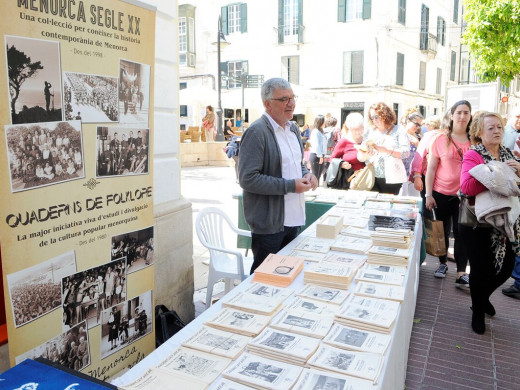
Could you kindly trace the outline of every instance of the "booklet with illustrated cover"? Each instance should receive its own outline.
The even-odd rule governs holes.
[[[345,290],[331,288],[325,287],[309,284],[307,284],[296,294],[300,296],[317,300],[336,304],[341,305],[349,295],[349,291]]]
[[[359,268],[366,262],[366,255],[351,254],[345,253],[329,253],[322,261],[326,263],[331,263],[338,264],[350,267],[357,270]]]
[[[220,378],[220,379],[213,383],[209,390],[254,390],[255,388],[235,382],[224,378]]]
[[[336,314],[335,319],[336,322],[346,326],[351,326],[357,328],[385,333],[389,334],[392,329],[400,307],[400,303],[396,301],[356,296],[352,296],[354,297]]]
[[[155,368],[151,368],[143,374],[143,375],[127,385],[117,387],[121,390],[151,390],[175,388],[177,389],[204,390],[208,388],[208,383],[192,377],[189,378],[177,375],[162,369]]]
[[[219,329],[248,336],[256,336],[267,326],[271,318],[270,316],[261,315],[229,308],[223,308],[210,320],[205,323],[207,325]]]
[[[331,250],[333,250],[358,254],[364,254],[368,252],[372,245],[372,240],[355,237],[339,235],[336,239],[331,246]]]
[[[358,296],[362,296],[378,298],[392,300],[400,302],[404,300],[405,288],[402,286],[397,286],[378,283],[359,282],[356,284],[356,288],[354,294]]]
[[[180,347],[156,366],[158,368],[163,369],[176,375],[187,378],[194,378],[205,382],[209,384],[214,381],[231,362],[231,359],[224,358],[219,356],[183,347]]]
[[[402,286],[404,280],[404,276],[397,273],[379,272],[381,271],[372,270],[360,269],[355,277],[356,281],[363,281],[375,283],[381,283],[385,284],[392,285]]]
[[[325,258],[326,254],[327,253],[311,252],[307,251],[293,250],[289,255],[289,256],[300,257],[304,258],[305,261],[312,262],[320,262]]]
[[[332,347],[322,344],[314,355],[308,361],[309,366],[321,369],[333,371],[343,374],[365,379],[370,380],[376,383],[382,367],[383,359],[382,355],[373,353],[349,351]]]
[[[295,386],[294,385],[293,390],[375,390],[376,388],[371,381],[340,374],[334,372],[312,369],[304,369],[304,370]]]
[[[299,311],[292,311],[282,310],[271,321],[270,326],[273,328],[300,334],[311,337],[322,338],[328,333],[334,321],[334,317]]]
[[[313,237],[306,237],[300,241],[294,246],[294,250],[314,252],[321,253],[327,253],[330,249],[330,244],[335,240],[331,240]]]
[[[285,310],[289,311],[293,311],[305,313],[311,313],[322,316],[330,316],[334,317],[335,313],[339,310],[339,306],[336,304],[328,303],[309,298],[301,297],[298,296],[290,302],[285,306]]]
[[[293,289],[277,287],[259,283],[254,283],[243,291],[236,293],[230,297],[224,297],[223,301],[223,307],[227,307],[250,312],[256,314],[271,315],[280,308],[284,300],[290,296],[293,292]]]
[[[324,343],[329,344],[335,347],[343,349],[384,354],[391,341],[391,337],[390,335],[358,329],[338,324],[334,324],[331,330],[323,340]]]
[[[243,351],[252,338],[242,335],[209,327],[202,326],[194,335],[182,343],[183,346],[229,358],[234,359]]]
[[[268,327],[248,345],[248,351],[255,353],[268,358],[272,358],[292,364],[304,365],[308,359],[317,349],[320,343],[319,339],[309,337],[271,328]]]
[[[258,282],[281,287],[286,287],[290,285],[303,268],[304,264],[304,257],[295,257],[276,254],[271,253],[267,256],[259,267],[254,271],[253,282]]]
[[[222,374],[225,378],[260,389],[277,390],[286,390],[291,388],[296,382],[302,371],[302,368],[297,366],[274,360],[269,359],[256,355],[248,353],[243,353],[238,359],[233,362]]]

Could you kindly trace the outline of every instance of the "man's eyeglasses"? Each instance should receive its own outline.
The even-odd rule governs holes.
[[[269,99],[271,100],[275,100],[280,102],[284,104],[288,104],[291,99],[294,103],[296,102],[298,98],[297,96],[294,96],[292,97],[273,98]]]
[[[380,118],[380,116],[378,115],[374,115],[369,118],[373,121],[381,119]]]
[[[422,124],[416,122],[412,122],[416,127],[420,128],[422,125]]]

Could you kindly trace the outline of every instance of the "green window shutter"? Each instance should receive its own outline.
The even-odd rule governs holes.
[[[338,0],[338,22],[346,22],[346,0]]]
[[[221,15],[222,31],[224,35],[227,35],[228,33],[228,10],[226,6],[222,7],[221,8]]]
[[[366,20],[371,18],[371,0],[363,0],[363,20]]]
[[[240,25],[241,33],[246,33],[247,31],[247,5],[246,3],[242,3],[241,5],[240,3]]]
[[[396,85],[398,85],[403,86],[404,82],[404,54],[401,53],[397,53],[396,74]]]
[[[278,23],[278,43],[280,44],[284,43],[284,21],[283,12],[284,0],[278,0],[279,4]]]
[[[303,22],[303,0],[298,0],[298,41],[299,43],[303,43],[303,29],[304,31]]]

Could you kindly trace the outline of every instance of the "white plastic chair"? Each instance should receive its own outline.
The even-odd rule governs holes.
[[[196,233],[202,245],[210,250],[209,272],[206,299],[206,308],[210,307],[212,299],[213,287],[215,283],[221,279],[225,278],[225,293],[230,291],[233,280],[238,279],[242,281],[248,277],[253,262],[253,258],[243,256],[239,251],[225,248],[224,232],[225,222],[231,230],[239,235],[251,237],[251,232],[237,228],[223,211],[214,207],[209,207],[201,210],[196,219]]]

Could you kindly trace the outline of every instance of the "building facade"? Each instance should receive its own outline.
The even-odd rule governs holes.
[[[417,107],[425,116],[444,113],[444,99],[446,86],[458,84],[461,76],[461,56],[462,2],[458,0],[326,0],[319,1],[277,0],[232,2],[224,0],[187,0],[179,3],[180,71],[181,88],[196,88],[200,93],[206,89],[209,103],[214,100],[217,71],[222,75],[222,105],[225,118],[242,112],[239,96],[241,87],[247,77],[283,77],[301,88],[307,100],[297,103],[296,114],[306,115],[313,104],[343,120],[349,112],[358,111],[366,115],[369,105],[378,101],[386,101],[399,115],[411,107]],[[203,104],[196,105],[192,99],[184,97],[181,89],[181,124],[197,125]],[[253,99],[260,100],[259,92],[253,88],[245,88],[244,107],[251,107],[252,120],[263,111]],[[231,44],[221,50],[221,63],[217,66],[217,49],[214,44],[217,38],[219,16],[222,21],[223,37]],[[328,96],[327,105],[320,102],[323,93]],[[314,119],[305,117],[307,124]]]

